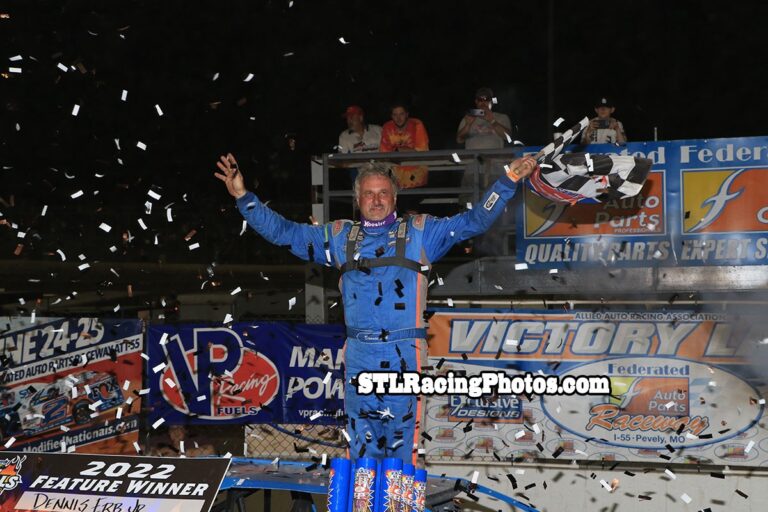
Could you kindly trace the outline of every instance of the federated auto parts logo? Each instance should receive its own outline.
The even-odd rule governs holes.
[[[12,459],[8,459],[0,460],[0,494],[6,491],[11,491],[20,485],[22,481],[22,478],[20,474],[23,462],[26,460],[27,456],[17,456]]]

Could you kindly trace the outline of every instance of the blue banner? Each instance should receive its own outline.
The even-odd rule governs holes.
[[[147,373],[149,385],[150,422],[154,424],[162,418],[169,423],[291,423],[334,424],[343,412],[343,377],[342,354],[344,331],[341,325],[297,325],[273,322],[235,323],[231,327],[202,325],[154,326],[149,327]]]
[[[765,264],[768,259],[768,208],[762,187],[768,174],[768,137],[640,142],[620,146],[605,144],[570,147],[575,151],[629,155],[651,159],[654,163],[652,172],[640,194],[632,198],[598,204],[556,204],[541,198],[526,188],[517,202],[517,259],[532,268],[551,268],[593,265],[639,266],[742,265]],[[536,152],[539,148],[526,148],[526,152]]]

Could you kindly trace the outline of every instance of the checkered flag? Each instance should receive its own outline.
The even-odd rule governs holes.
[[[635,196],[640,192],[651,169],[652,161],[648,159],[611,154],[570,153],[561,154],[563,149],[574,140],[587,125],[589,120],[585,118],[540,151],[536,156],[539,165],[528,179],[528,186],[539,195],[555,202],[574,204],[580,202],[594,203]]]

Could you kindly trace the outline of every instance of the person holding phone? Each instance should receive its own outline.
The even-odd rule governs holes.
[[[602,97],[595,103],[595,110],[597,117],[591,119],[589,124],[582,134],[582,144],[606,143],[619,144],[626,144],[627,140],[623,125],[620,121],[612,117],[615,110],[613,102],[606,97]]]
[[[511,142],[511,123],[508,115],[492,112],[494,95],[492,90],[487,87],[482,87],[475,93],[474,108],[469,109],[460,122],[457,132],[456,141],[461,144],[463,143],[466,149],[495,149],[504,147],[505,142]]]

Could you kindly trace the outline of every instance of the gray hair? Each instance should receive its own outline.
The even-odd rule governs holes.
[[[369,177],[376,176],[387,178],[392,183],[393,194],[395,198],[397,197],[398,189],[397,181],[392,171],[392,165],[388,163],[371,161],[360,166],[354,182],[353,190],[355,200],[357,200],[360,192],[360,187],[363,180]]]

